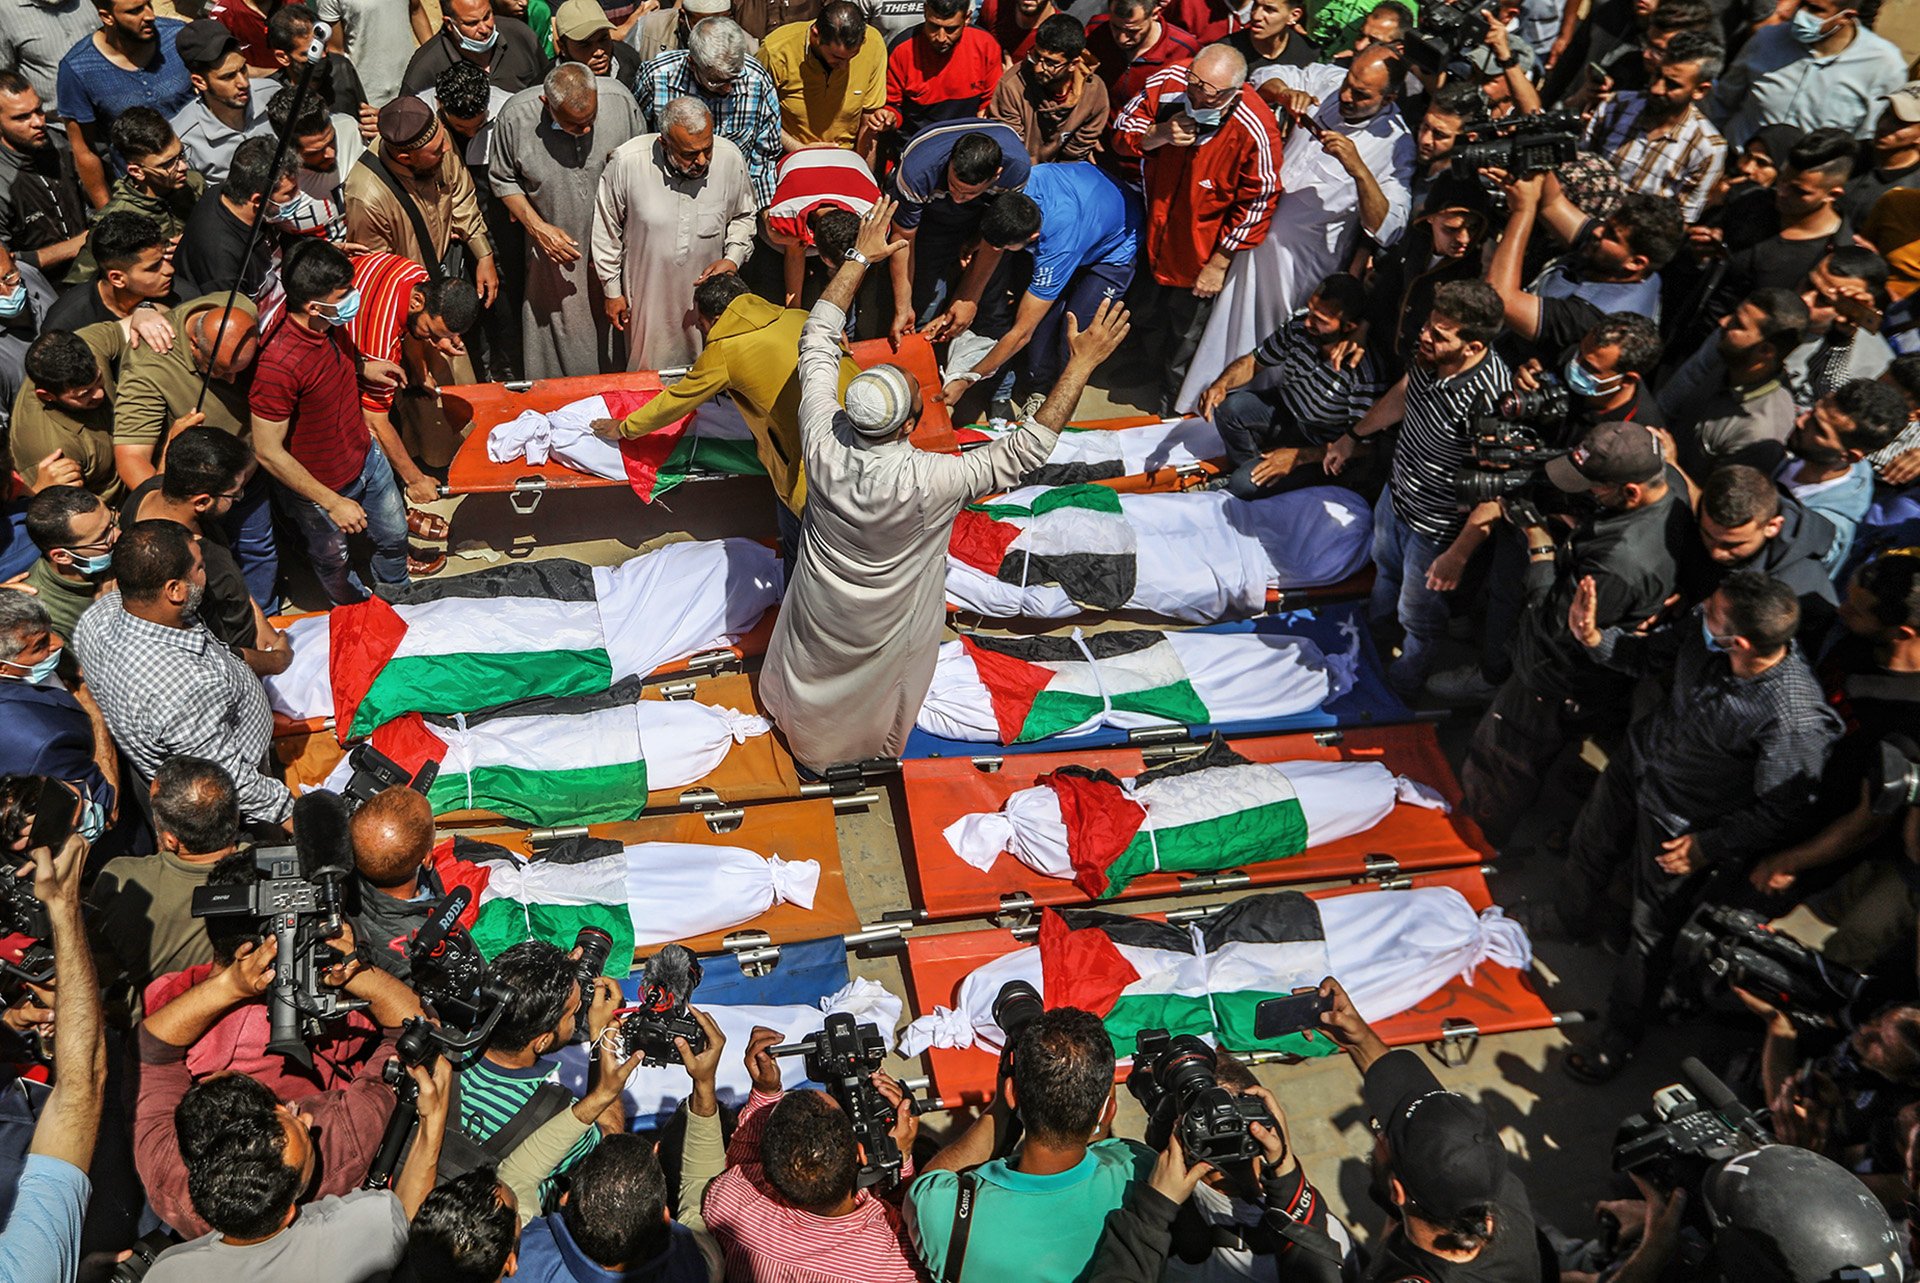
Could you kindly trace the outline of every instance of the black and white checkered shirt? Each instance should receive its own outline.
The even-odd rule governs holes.
[[[1621,92],[1591,119],[1584,144],[1611,162],[1629,190],[1672,199],[1679,203],[1689,224],[1700,218],[1708,193],[1724,169],[1726,142],[1696,106],[1690,106],[1677,125],[1662,137],[1651,137],[1642,118],[1648,98],[1642,91]]]
[[[1638,801],[1664,838],[1692,833],[1708,861],[1740,864],[1794,842],[1810,817],[1826,761],[1844,729],[1796,642],[1784,659],[1753,679],[1735,675],[1726,655],[1709,650],[1702,631],[1703,607],[1648,637],[1608,628],[1594,658],[1630,672],[1672,672],[1667,704],[1630,730]]]
[[[271,711],[260,680],[197,620],[185,628],[171,628],[127,613],[117,589],[89,607],[74,630],[73,644],[111,734],[142,780],[150,780],[161,764],[174,756],[189,755],[220,763],[235,780],[241,814],[249,821],[282,822],[290,813],[292,798],[284,784],[262,773],[272,734]]]

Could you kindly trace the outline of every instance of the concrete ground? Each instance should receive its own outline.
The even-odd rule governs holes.
[[[1476,1096],[1494,1116],[1543,1217],[1576,1236],[1589,1232],[1595,1200],[1613,1195],[1609,1162],[1611,1138],[1620,1120],[1647,1107],[1652,1091],[1676,1079],[1683,1055],[1704,1054],[1711,1064],[1737,1041],[1729,1032],[1659,1030],[1636,1063],[1614,1083],[1599,1089],[1576,1085],[1557,1066],[1567,1038],[1556,1030],[1486,1037],[1464,1064],[1437,1070],[1450,1087]],[[647,508],[622,487],[549,494],[532,517],[516,515],[499,497],[471,496],[438,505],[452,517],[454,555],[446,573],[461,573],[514,556],[567,556],[605,565],[672,539],[772,535],[771,506],[763,481],[742,479],[686,485]],[[1364,1238],[1382,1219],[1365,1201],[1371,1135],[1359,1105],[1358,1076],[1342,1056],[1293,1066],[1261,1066],[1257,1074],[1284,1105],[1295,1146],[1315,1181]],[[851,897],[865,922],[913,905],[901,858],[907,827],[903,791],[897,781],[875,785],[880,804],[841,816],[837,828]],[[1603,952],[1537,939],[1536,978],[1554,1011],[1594,1011],[1603,1000],[1613,961]],[[1497,901],[1510,907],[1551,895],[1556,861],[1528,851],[1539,835],[1524,831],[1490,878]],[[1139,412],[1149,399],[1146,387],[1106,386],[1089,389],[1077,417],[1088,419]],[[890,956],[852,958],[852,970],[906,996],[900,961]],[[1474,720],[1471,710],[1440,723],[1442,739],[1456,768]],[[1131,1097],[1122,1091],[1119,1133],[1138,1135],[1143,1121]],[[1570,821],[1576,802],[1543,802],[1542,820]],[[917,927],[922,933],[974,929],[980,921]],[[900,1062],[889,1067],[904,1078],[925,1073],[922,1064]],[[933,1133],[963,1121],[935,1114],[924,1124]],[[1162,900],[1127,904],[1142,911],[1196,901]]]

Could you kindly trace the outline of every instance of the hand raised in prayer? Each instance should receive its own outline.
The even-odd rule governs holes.
[[[562,265],[573,263],[582,257],[577,241],[565,231],[549,223],[541,223],[528,229],[530,238],[541,253],[555,263]]]
[[[608,297],[604,301],[604,312],[609,322],[615,330],[626,331],[631,315],[630,308],[625,298]]]
[[[862,217],[854,248],[871,263],[880,262],[909,247],[906,239],[892,237],[891,228],[897,202],[883,195]]]
[[[1096,367],[1107,359],[1125,340],[1130,330],[1130,314],[1124,304],[1114,299],[1103,299],[1083,330],[1070,311],[1065,318],[1066,335],[1070,361],[1088,368]]]
[[[1603,636],[1597,624],[1597,589],[1593,576],[1583,576],[1579,582],[1569,608],[1568,622],[1571,635],[1587,648],[1592,649],[1600,644]]]

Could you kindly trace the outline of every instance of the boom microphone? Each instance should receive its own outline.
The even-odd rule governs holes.
[[[691,950],[680,944],[668,944],[644,962],[642,977],[642,1003],[660,1009],[672,1005],[675,1000],[683,1001],[698,986],[701,967]]]
[[[309,881],[343,878],[354,869],[354,858],[349,828],[350,814],[344,799],[331,790],[312,790],[297,798],[293,807],[294,842],[298,856],[301,875]]]
[[[435,955],[451,931],[455,929],[471,901],[473,894],[471,888],[461,885],[454,888],[436,904],[425,922],[417,931],[409,948],[411,954],[424,957]]]

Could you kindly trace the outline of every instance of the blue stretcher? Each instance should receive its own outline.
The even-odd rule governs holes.
[[[1352,690],[1316,709],[1276,717],[1175,727],[1150,727],[1130,730],[1106,727],[1071,736],[1054,736],[1015,745],[948,739],[916,728],[909,736],[904,758],[994,756],[1147,743],[1205,739],[1216,731],[1229,736],[1279,733],[1399,723],[1414,720],[1414,713],[1388,686],[1384,666],[1373,645],[1366,621],[1366,601],[1329,604],[1260,618],[1213,625],[1192,631],[1208,633],[1252,633],[1293,635],[1307,638],[1328,654],[1345,653],[1351,643],[1347,628],[1357,628],[1359,637],[1358,678]]]

